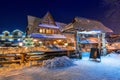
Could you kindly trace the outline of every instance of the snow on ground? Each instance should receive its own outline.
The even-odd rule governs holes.
[[[21,69],[17,70],[15,70],[8,72],[4,75],[0,74],[1,76],[0,75],[0,80],[120,80],[120,55],[116,54],[113,53],[107,56],[105,56],[101,58],[101,62],[89,61],[88,55],[90,54],[88,53],[84,53],[83,56],[85,56],[81,59],[83,60],[76,59],[72,59],[75,65],[63,68],[53,69],[49,69],[43,68],[39,66],[35,66]]]
[[[67,67],[73,65],[73,61],[69,58],[67,56],[64,56],[60,57],[56,57],[52,59],[50,59],[43,61],[43,66],[44,68],[53,69],[58,68]]]

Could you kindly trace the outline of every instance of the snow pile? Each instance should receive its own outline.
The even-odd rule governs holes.
[[[119,54],[120,54],[120,50],[117,50],[116,53]]]
[[[50,69],[64,67],[71,66],[73,63],[68,57],[64,56],[62,57],[55,57],[55,58],[44,61],[43,62],[43,67]]]
[[[106,56],[107,57],[112,57],[119,58],[120,56],[119,51],[115,51],[117,52],[113,51]]]
[[[117,52],[113,51],[108,54],[117,54],[115,53]]]

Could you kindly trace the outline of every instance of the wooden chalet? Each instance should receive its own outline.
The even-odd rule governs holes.
[[[67,40],[65,34],[64,36],[62,32],[61,32],[63,27],[66,25],[66,24],[58,22],[55,22],[52,16],[48,11],[45,16],[43,18],[39,18],[32,16],[28,16],[28,24],[26,32],[31,38],[36,39],[36,41],[41,42],[43,42],[41,43],[45,46],[52,45],[56,45],[60,47],[63,47],[67,45]]]

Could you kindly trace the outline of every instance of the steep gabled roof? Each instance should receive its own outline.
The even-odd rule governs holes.
[[[51,12],[47,12],[46,14],[42,19],[41,23],[44,24],[48,24],[56,26],[55,22],[51,14],[49,13]]]
[[[37,17],[29,15],[27,16],[28,20],[28,24],[31,25],[39,24],[41,21],[41,19]]]
[[[53,28],[62,30],[62,29],[66,24],[58,22],[55,22],[51,14],[49,13],[51,12],[47,12],[45,16],[42,18],[40,18],[28,15],[28,27],[27,25],[26,33],[29,34],[36,32],[37,28],[40,27]]]
[[[41,19],[40,18],[28,15],[27,17],[28,19],[28,25],[26,29],[26,33],[29,34],[33,32],[34,32],[35,28],[41,23]]]
[[[63,30],[64,31],[70,31],[68,32],[72,31],[73,32],[77,30],[80,31],[97,31],[106,32],[104,33],[109,32],[114,32],[112,30],[104,26],[101,22],[97,21],[84,18],[78,17],[74,18],[74,21],[66,26],[65,27]]]

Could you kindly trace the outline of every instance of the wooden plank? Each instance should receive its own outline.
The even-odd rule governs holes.
[[[31,58],[26,60],[31,61],[43,60],[47,60],[43,58]]]
[[[0,61],[0,64],[7,64],[16,63],[20,63],[20,60],[14,60],[12,61]]]
[[[106,46],[105,33],[102,33],[102,45],[103,55],[106,55],[107,53]]]
[[[67,51],[67,56],[70,57],[70,53],[71,52]]]
[[[26,54],[25,53],[21,53],[21,64],[25,62]]]
[[[17,57],[22,57],[20,56],[0,56],[0,58],[6,58]]]

